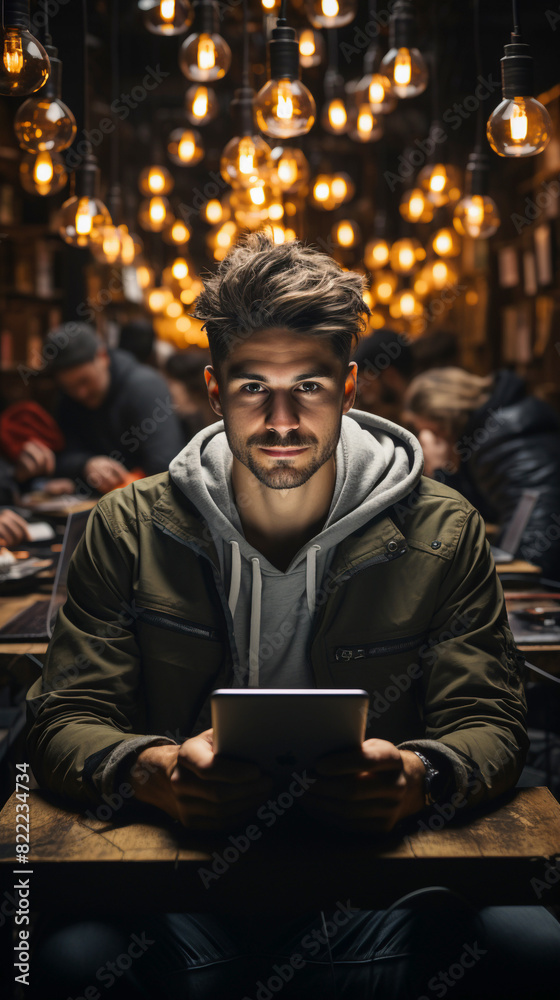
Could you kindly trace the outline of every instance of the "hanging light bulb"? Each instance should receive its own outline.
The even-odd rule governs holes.
[[[129,265],[133,263],[136,257],[141,251],[141,246],[136,246],[135,239],[130,233],[127,226],[119,221],[122,216],[122,198],[120,184],[114,181],[109,190],[107,196],[107,206],[110,216],[110,221],[108,225],[98,227],[92,235],[91,250],[95,259],[102,263]]]
[[[299,51],[294,29],[288,27],[284,18],[279,18],[269,43],[270,74],[271,78],[258,92],[254,105],[257,124],[261,131],[274,138],[286,138],[307,134],[314,123],[316,112],[315,101],[309,90],[300,82]]]
[[[448,285],[456,284],[458,280],[458,272],[454,266],[447,260],[441,259],[437,259],[429,262],[419,271],[415,284],[415,290],[419,295],[421,290],[424,286],[428,286],[428,293],[435,291],[440,291]],[[421,288],[416,288],[416,281],[423,282]]]
[[[434,208],[433,204],[428,198],[421,188],[416,187],[404,193],[401,199],[399,207],[400,214],[406,221],[414,223],[422,223],[429,222],[433,219]]]
[[[191,231],[187,225],[180,219],[176,219],[172,221],[171,225],[164,229],[162,233],[162,237],[165,242],[171,245],[179,246],[183,245],[189,241],[191,237]]]
[[[432,163],[425,166],[418,175],[418,182],[421,188],[426,192],[429,199],[435,207],[440,207],[450,202],[457,201],[461,195],[461,176],[457,168],[448,164],[438,163]]]
[[[396,98],[392,92],[391,82],[388,76],[380,71],[381,51],[376,40],[370,44],[364,56],[363,69],[363,76],[359,79],[346,85],[358,105],[367,103],[375,116],[389,113],[394,110],[397,104]]]
[[[31,152],[60,151],[70,146],[76,133],[76,122],[71,110],[61,101],[61,78],[62,64],[57,55],[57,50],[54,46],[46,44],[46,50],[50,59],[51,72],[46,82],[34,96],[23,102],[16,113],[14,120],[14,128],[16,136],[21,147]]]
[[[35,92],[45,84],[50,73],[50,59],[44,48],[30,31],[29,0],[3,0],[2,9],[2,26],[0,32],[0,45],[3,59],[0,63],[0,94],[19,96],[24,96]]]
[[[20,180],[23,188],[31,194],[45,196],[57,193],[66,184],[67,176],[64,161],[58,153],[44,151],[38,154],[28,152],[24,153],[20,162]]]
[[[223,78],[228,71],[231,61],[231,49],[219,32],[219,9],[215,0],[195,0],[194,7],[193,33],[182,43],[179,54],[179,64],[182,72],[188,79],[200,82],[208,82]]]
[[[350,248],[354,247],[360,242],[361,236],[359,226],[353,220],[343,219],[332,226],[331,233],[331,238],[340,246],[344,248]]]
[[[487,123],[487,136],[490,146],[498,155],[506,157],[526,157],[536,155],[543,151],[549,143],[552,133],[552,123],[546,108],[532,96],[533,90],[533,62],[528,45],[520,42],[520,37],[516,29],[511,36],[511,44],[506,44],[501,62],[502,78],[502,95],[503,99],[490,116]]]
[[[398,273],[408,273],[416,267],[417,263],[425,258],[425,252],[421,244],[417,239],[407,238],[402,238],[393,243],[390,252],[390,259],[391,267]]]
[[[271,13],[274,8],[280,6],[280,0],[261,0],[261,4],[263,8],[267,13]]]
[[[379,237],[371,240],[366,243],[364,255],[364,262],[369,271],[374,271],[385,267],[389,260],[390,249],[389,245],[385,239]]]
[[[371,291],[375,301],[384,304],[388,304],[398,286],[399,280],[396,274],[389,270],[382,270],[376,272],[372,282]]]
[[[143,11],[143,22],[148,31],[154,34],[168,36],[178,35],[184,33],[193,21],[193,13],[191,4],[186,0],[148,0],[148,6],[145,2],[141,4]]]
[[[90,153],[75,173],[73,179],[73,195],[62,206],[57,221],[59,234],[66,243],[83,248],[89,246],[98,235],[101,228],[111,224],[111,216],[105,204],[100,200],[98,192],[99,184],[99,172],[96,158]]]
[[[393,94],[400,99],[415,97],[426,89],[428,81],[428,71],[420,51],[413,46],[415,31],[415,21],[412,3],[408,0],[397,0],[391,13],[389,30],[390,34],[389,49],[381,62],[380,71],[389,78]]]
[[[231,105],[231,110],[235,123],[236,135],[228,143],[223,151],[220,162],[221,175],[228,184],[235,188],[250,188],[264,185],[270,171],[271,161],[271,150],[268,144],[257,134],[253,119],[253,107],[254,91],[248,84],[249,77],[248,62],[246,62],[244,70],[244,85],[236,90]],[[246,58],[248,61],[248,49],[246,49]]]
[[[328,28],[341,27],[351,22],[356,17],[357,4],[356,0],[305,0],[304,7],[308,18],[314,28]]]
[[[158,165],[153,165],[143,169],[140,174],[138,179],[139,189],[141,193],[147,196],[154,195],[165,195],[172,191],[174,185],[174,181],[172,175],[165,167]]]
[[[399,318],[401,317],[408,318],[422,313],[422,306],[414,293],[411,289],[405,289],[395,295],[394,299],[389,305],[389,309],[390,315],[394,318]]]
[[[230,213],[229,206],[227,206],[217,199],[210,199],[204,207],[203,212],[205,220],[212,225],[215,225],[221,222],[227,221]]]
[[[194,125],[202,126],[209,123],[217,116],[219,109],[219,104],[215,92],[212,88],[199,84],[195,84],[187,89],[185,97],[185,114],[189,122]]]
[[[275,146],[271,152],[271,161],[273,184],[286,194],[293,194],[299,192],[303,192],[306,188],[309,180],[310,172],[308,161],[300,148],[292,146]]]
[[[170,160],[180,166],[193,166],[200,162],[204,156],[204,150],[200,134],[196,130],[177,128],[171,132],[168,139],[167,150]]]
[[[500,224],[500,216],[495,202],[487,193],[487,182],[489,165],[488,156],[477,149],[470,154],[466,169],[466,181],[467,193],[457,204],[454,211],[453,224],[457,232],[461,235],[476,239],[487,239],[496,232]]]
[[[434,252],[441,257],[454,257],[459,255],[461,251],[461,243],[454,229],[450,227],[442,227],[432,236],[431,245]]]
[[[155,277],[154,270],[145,263],[138,263],[136,270],[136,277],[139,288],[144,291],[153,286]]]
[[[311,68],[320,65],[324,58],[325,52],[325,47],[323,38],[320,32],[311,28],[300,29],[298,41],[299,49],[300,65],[304,68]]]
[[[169,288],[162,286],[158,287],[155,287],[148,291],[146,300],[148,307],[153,313],[162,313],[173,300],[173,293]]]
[[[349,116],[349,137],[357,141],[364,142],[373,142],[381,138],[384,132],[383,117],[374,115],[368,102],[364,103],[352,109]]]
[[[155,196],[141,202],[139,207],[138,218],[140,225],[146,230],[153,232],[162,232],[164,228],[170,226],[173,220],[173,216],[169,202],[167,198],[159,196]]]
[[[342,173],[332,174],[330,185],[331,196],[335,203],[335,208],[352,199],[355,192],[355,186],[349,175]]]

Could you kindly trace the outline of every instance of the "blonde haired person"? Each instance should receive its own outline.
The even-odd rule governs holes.
[[[405,398],[405,422],[411,425],[417,434],[423,449],[425,460],[424,474],[446,483],[465,495],[486,519],[499,525],[503,533],[512,516],[523,489],[532,488],[539,490],[539,497],[516,554],[541,566],[545,575],[555,580],[560,579],[560,418],[548,404],[527,394],[524,381],[512,371],[504,370],[482,377],[455,367],[428,370],[410,382]]]

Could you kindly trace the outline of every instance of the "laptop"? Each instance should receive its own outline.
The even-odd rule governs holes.
[[[539,496],[540,490],[525,489],[523,490],[510,522],[504,533],[499,547],[490,546],[493,557],[496,564],[505,564],[513,561],[534,508]]]
[[[91,510],[87,510],[70,514],[66,522],[61,550],[57,565],[53,587],[50,600],[39,600],[17,614],[0,629],[0,640],[4,642],[27,640],[46,640],[51,638],[59,608],[65,603],[67,592],[67,578],[70,561],[85,528]]]

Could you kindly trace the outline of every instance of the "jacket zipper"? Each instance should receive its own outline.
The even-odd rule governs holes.
[[[221,640],[221,635],[218,630],[208,627],[165,613],[146,608],[136,605],[138,612],[137,617],[141,620],[172,631],[176,631],[206,639],[217,641]]]
[[[360,646],[356,645],[344,647],[337,647],[335,650],[335,657],[337,661],[345,660],[343,661],[355,660],[370,657],[382,656],[391,653],[404,652],[415,648],[421,640],[425,638],[425,633],[416,635],[400,639],[389,639]]]

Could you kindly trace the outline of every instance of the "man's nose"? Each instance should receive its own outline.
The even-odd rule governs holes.
[[[290,393],[277,393],[271,392],[267,408],[265,419],[267,429],[272,429],[281,435],[285,435],[291,430],[298,428],[300,423],[297,404]]]

